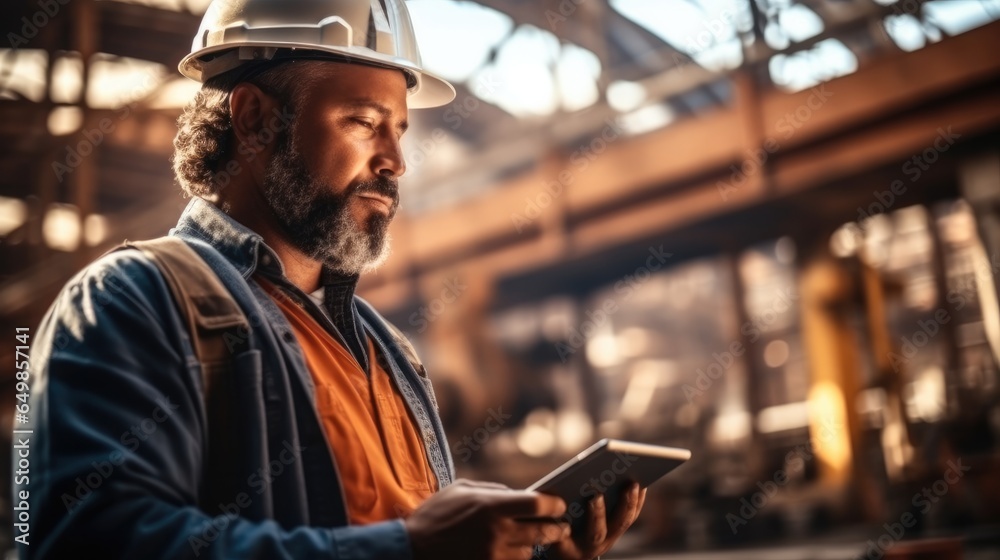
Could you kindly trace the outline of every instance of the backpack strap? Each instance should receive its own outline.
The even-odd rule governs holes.
[[[112,250],[137,249],[153,262],[161,272],[186,323],[195,353],[201,365],[203,392],[208,430],[208,452],[205,458],[203,479],[206,483],[201,493],[203,511],[212,512],[218,506],[212,493],[225,484],[213,484],[217,481],[231,481],[237,479],[237,467],[233,462],[236,457],[232,400],[236,390],[232,359],[242,349],[233,347],[234,341],[240,342],[239,347],[248,346],[249,323],[245,315],[216,274],[198,254],[181,237],[165,236],[155,239],[143,241],[126,242]]]
[[[179,237],[166,236],[160,238],[143,241],[126,242],[118,248],[135,248],[141,251],[157,265],[169,287],[179,308],[187,322],[196,354],[201,362],[211,366],[230,363],[233,353],[224,334],[240,327],[248,328],[249,324],[244,314],[216,275],[193,249]],[[239,334],[246,339],[246,330]]]

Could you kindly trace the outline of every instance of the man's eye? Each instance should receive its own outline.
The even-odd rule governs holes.
[[[376,129],[375,124],[370,121],[363,119],[354,119],[355,122],[360,125],[370,129],[370,130],[375,131]]]

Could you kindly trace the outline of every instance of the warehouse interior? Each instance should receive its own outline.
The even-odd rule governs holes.
[[[431,373],[459,475],[523,488],[600,438],[613,437],[692,449],[693,460],[651,487],[643,515],[611,558],[995,558],[1000,548],[1000,154],[1000,0],[412,0],[408,3],[426,67],[455,83],[458,96],[444,107],[411,111],[399,213],[392,225],[393,254],[383,267],[362,279],[359,292],[410,337]],[[187,204],[170,170],[176,119],[199,85],[177,74],[176,65],[187,53],[208,0],[16,0],[0,6],[5,43],[0,50],[0,320],[5,333],[37,325],[61,287],[83,266],[123,240],[163,236]],[[12,425],[15,379],[3,377],[5,425]],[[0,347],[4,363],[14,363],[14,341]],[[892,530],[903,515],[916,520],[898,535]]]

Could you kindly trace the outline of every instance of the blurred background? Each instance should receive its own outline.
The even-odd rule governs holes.
[[[650,558],[1000,558],[1000,321],[997,304],[1000,251],[1000,0],[413,0],[408,3],[427,68],[455,82],[459,95],[450,106],[412,112],[401,210],[393,225],[394,254],[383,268],[363,280],[359,291],[412,339],[429,367],[460,475],[524,487],[603,436],[693,449],[693,460],[651,488],[643,514],[614,556]],[[36,326],[60,287],[81,267],[120,241],[165,234],[186,203],[169,169],[176,120],[197,86],[175,72],[198,26],[206,0],[6,0],[0,7],[4,46],[0,52],[0,333]],[[2,345],[5,426],[13,412],[13,339]],[[10,543],[10,506],[3,507],[0,541]]]

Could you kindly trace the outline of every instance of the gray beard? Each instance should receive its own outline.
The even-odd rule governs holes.
[[[349,276],[374,270],[384,262],[390,253],[390,239],[388,226],[395,212],[395,207],[388,217],[376,213],[360,228],[349,212],[349,203],[352,195],[370,184],[355,184],[341,193],[329,193],[327,187],[307,170],[305,163],[289,135],[280,140],[275,153],[265,170],[263,190],[270,208],[289,241],[300,251],[312,259],[319,261],[336,271]]]

